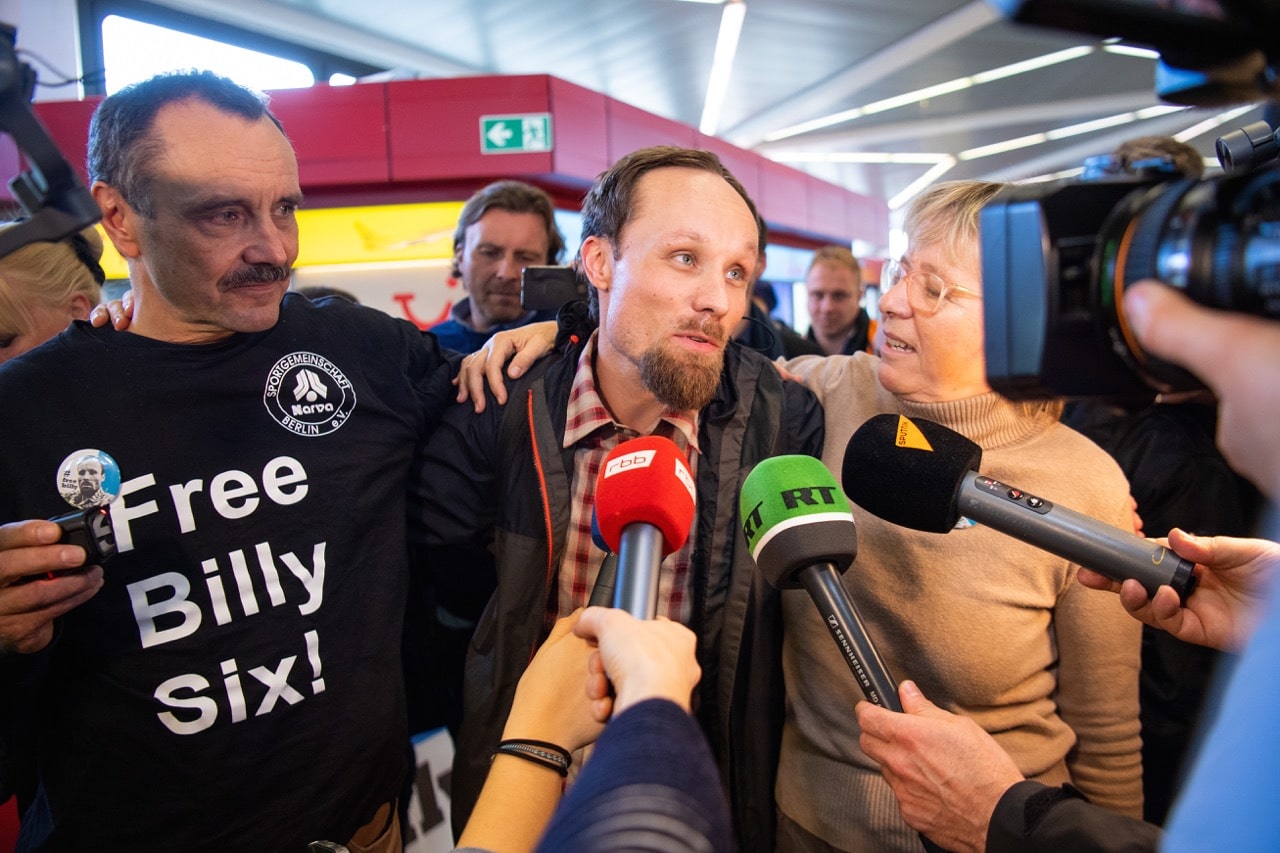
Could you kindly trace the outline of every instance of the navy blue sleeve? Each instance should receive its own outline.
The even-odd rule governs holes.
[[[688,851],[731,851],[732,839],[728,808],[710,748],[696,722],[673,702],[654,699],[634,705],[608,724],[581,773],[560,806],[537,849],[565,853],[621,849],[673,853]]]

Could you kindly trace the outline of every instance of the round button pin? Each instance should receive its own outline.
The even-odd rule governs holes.
[[[66,502],[77,509],[108,506],[120,493],[121,477],[119,466],[112,456],[98,449],[86,448],[72,452],[63,460],[56,475],[56,488]]]

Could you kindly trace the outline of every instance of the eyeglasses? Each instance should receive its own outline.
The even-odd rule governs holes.
[[[939,310],[946,299],[955,294],[981,299],[983,295],[979,291],[950,283],[933,273],[911,269],[903,262],[891,260],[885,263],[882,269],[881,280],[881,293],[886,293],[900,283],[906,283],[906,297],[913,311],[925,316],[931,316]]]

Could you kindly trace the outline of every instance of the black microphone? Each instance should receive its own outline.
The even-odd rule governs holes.
[[[593,507],[592,520],[592,542],[606,553],[602,562],[588,601],[588,606],[612,606],[614,601],[617,570],[617,556],[610,548],[600,531],[597,516]]]
[[[780,589],[806,588],[866,698],[874,704],[901,712],[896,686],[839,577],[856,557],[856,534],[853,516],[832,474],[820,460],[808,456],[786,455],[765,459],[752,470],[744,482],[740,494],[740,514],[747,543],[758,568],[771,585]]]
[[[847,446],[842,473],[845,493],[856,505],[889,522],[925,532],[947,533],[963,516],[1115,580],[1137,579],[1152,596],[1161,585],[1171,585],[1184,603],[1195,587],[1194,564],[1153,542],[979,473],[982,449],[967,438],[933,421],[889,414],[874,415],[855,432]],[[886,484],[904,484],[911,488],[886,488]]]
[[[683,454],[670,439],[658,436],[647,436],[622,442],[605,457],[597,482],[595,496],[595,513],[601,537],[617,555],[617,575],[613,606],[625,610],[640,619],[653,619],[656,613],[660,563],[664,557],[682,547],[689,535],[695,511],[695,485]]]

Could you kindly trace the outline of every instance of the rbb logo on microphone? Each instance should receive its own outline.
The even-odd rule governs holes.
[[[608,459],[601,475],[602,478],[608,478],[618,474],[650,467],[657,455],[657,450],[638,450]],[[696,487],[686,462],[677,454],[668,464],[678,482],[684,486],[691,499],[696,502]],[[628,446],[632,442],[625,442],[620,448]]]
[[[605,459],[596,485],[595,512],[601,536],[613,551],[617,552],[623,528],[632,523],[647,523],[659,529],[664,538],[663,555],[680,548],[688,537],[694,514],[696,489],[683,453],[671,440],[657,436],[647,436],[620,443]]]
[[[650,467],[656,452],[652,450],[635,451],[609,460],[605,467],[603,476],[607,478],[630,470]]]

